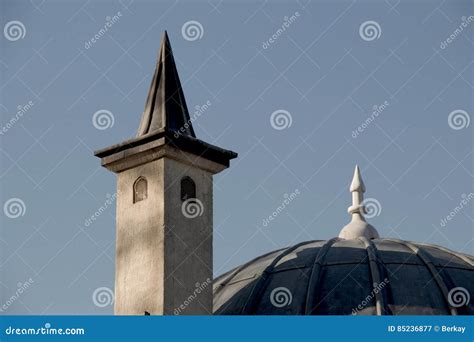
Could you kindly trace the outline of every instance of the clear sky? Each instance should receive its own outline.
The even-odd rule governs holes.
[[[92,152],[135,136],[154,68],[162,32],[168,31],[190,112],[207,105],[193,123],[198,138],[239,153],[229,169],[214,177],[214,270],[217,275],[266,252],[307,240],[333,238],[350,219],[347,209],[351,202],[348,188],[356,162],[360,167],[374,209],[370,221],[382,236],[436,244],[473,255],[473,149],[473,61],[474,3],[469,1],[175,1],[4,1],[0,3],[1,22],[0,177],[2,211],[0,217],[0,304],[8,305],[0,314],[110,314],[114,311],[105,288],[113,289],[114,271],[115,208],[110,206],[92,222],[87,221],[115,192],[115,175],[102,168]],[[280,213],[273,215],[287,195],[292,199]],[[103,293],[102,301],[97,301],[97,292]]]

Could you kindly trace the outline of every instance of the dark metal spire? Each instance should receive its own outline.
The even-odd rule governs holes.
[[[237,157],[237,153],[213,145],[196,138],[185,100],[166,30],[162,40],[155,72],[149,90],[144,112],[141,119],[139,130],[136,137],[108,147],[95,151],[95,155],[102,159],[102,165],[114,172],[120,172],[136,162],[141,163],[161,158],[169,153],[176,153],[180,150],[191,154],[197,157],[209,160],[225,168],[229,166],[230,160]],[[154,150],[155,152],[159,149],[165,153],[145,153],[145,151]],[[172,146],[172,149],[164,149],[164,145]],[[212,168],[207,171],[214,172]]]
[[[160,129],[164,129],[181,133],[179,134],[195,137],[195,135],[189,115],[173,55],[167,32],[165,31],[161,44],[157,64],[148,95],[137,136],[138,137],[148,134]]]

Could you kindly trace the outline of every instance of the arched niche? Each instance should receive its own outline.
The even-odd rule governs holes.
[[[134,182],[133,189],[133,203],[135,203],[146,199],[148,191],[147,190],[147,179],[141,176]]]
[[[181,179],[181,199],[183,202],[191,198],[196,198],[196,185],[194,181],[188,176],[186,176]]]

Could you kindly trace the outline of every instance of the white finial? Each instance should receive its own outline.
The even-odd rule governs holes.
[[[350,187],[350,191],[352,194],[352,205],[348,208],[348,212],[352,215],[352,221],[341,230],[339,237],[345,239],[355,239],[361,237],[365,237],[369,239],[379,238],[378,232],[376,230],[373,226],[367,223],[363,215],[365,213],[365,209],[363,205],[363,194],[365,191],[365,186],[362,179],[358,165],[356,165],[353,178]]]
[[[363,182],[360,174],[360,170],[358,166],[359,165],[356,165],[352,182],[350,186],[350,192],[356,192],[354,191],[363,192],[361,193],[365,192],[365,186]]]

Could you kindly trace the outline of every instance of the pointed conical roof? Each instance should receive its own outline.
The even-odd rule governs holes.
[[[152,81],[137,136],[114,145],[94,151],[95,156],[101,158],[103,166],[114,172],[119,172],[144,162],[161,158],[165,155],[183,151],[204,159],[214,162],[207,170],[211,172],[219,172],[219,167],[228,167],[231,159],[237,158],[237,153],[216,146],[196,138],[191,121],[178,75],[168,36],[165,30],[161,45],[155,72]],[[174,149],[166,149],[165,146],[170,146]],[[187,155],[186,163],[190,161]]]
[[[161,44],[157,63],[155,71],[148,94],[146,103],[137,135],[139,137],[158,130],[163,129],[178,132],[183,135],[194,137],[195,135],[189,115],[173,55],[167,32],[165,31]]]

